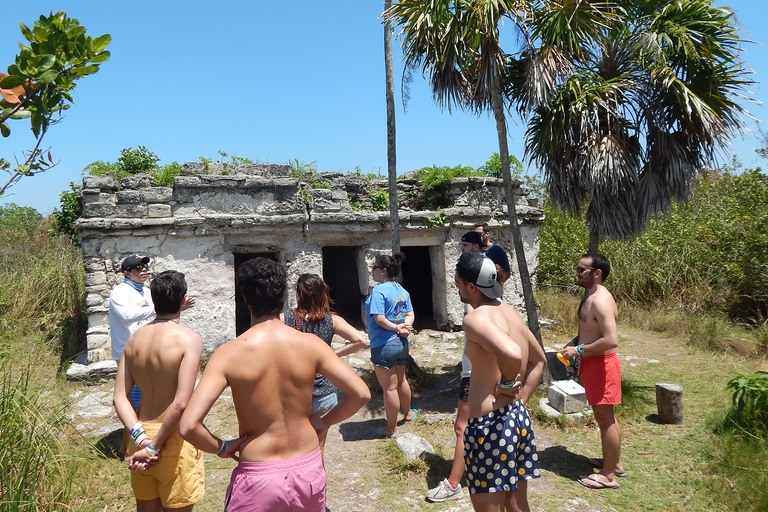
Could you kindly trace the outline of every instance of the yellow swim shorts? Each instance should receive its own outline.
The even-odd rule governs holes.
[[[181,438],[177,429],[171,435],[166,442],[160,454],[159,462],[145,471],[131,471],[131,483],[134,494],[137,500],[152,500],[159,497],[164,508],[179,508],[191,505],[203,498],[205,494],[204,482],[205,478],[203,459],[203,452]],[[151,440],[156,436],[161,426],[159,423],[142,423],[147,435]],[[130,443],[128,455],[135,453],[136,449],[134,444]]]

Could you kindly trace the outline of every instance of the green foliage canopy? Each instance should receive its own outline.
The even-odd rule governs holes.
[[[67,17],[65,12],[59,11],[48,16],[40,16],[31,29],[26,24],[20,23],[21,32],[28,44],[19,43],[20,52],[5,73],[0,73],[0,134],[4,137],[9,137],[11,132],[9,121],[28,119],[37,144],[31,149],[23,152],[24,160],[13,168],[7,159],[0,157],[0,169],[9,175],[7,182],[0,186],[0,195],[24,176],[30,176],[47,170],[55,165],[51,153],[41,148],[42,140],[50,126],[60,121],[62,112],[68,109],[73,102],[71,93],[76,87],[76,80],[98,72],[100,64],[109,60],[110,52],[105,49],[111,41],[111,36],[106,34],[93,38],[86,34],[86,28],[80,25],[77,19]]]
[[[705,173],[694,185],[692,196],[686,205],[673,205],[667,217],[652,221],[644,233],[631,241],[607,240],[600,250],[610,259],[613,268],[608,284],[616,298],[647,306],[669,305],[683,307],[687,309],[727,313],[730,317],[752,322],[765,322],[768,317],[768,176],[758,170],[749,170],[739,174],[721,171]],[[586,250],[588,238],[588,228],[576,218],[565,216],[559,208],[546,201],[544,207],[546,218],[540,234],[540,265],[536,272],[540,286],[569,287],[574,285],[573,267]]]

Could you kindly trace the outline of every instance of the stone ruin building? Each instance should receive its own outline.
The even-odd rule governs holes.
[[[119,268],[124,257],[135,253],[151,257],[151,273],[172,269],[185,273],[190,295],[196,299],[195,307],[183,313],[182,322],[202,335],[207,353],[249,328],[249,313],[235,287],[235,274],[238,266],[252,257],[267,256],[286,266],[289,288],[286,307],[295,305],[295,281],[302,272],[319,273],[331,287],[335,310],[354,326],[364,330],[364,301],[373,285],[369,270],[376,255],[391,251],[390,211],[376,211],[376,200],[387,192],[387,181],[339,173],[314,173],[312,179],[291,177],[290,165],[185,163],[171,188],[152,186],[150,175],[130,176],[118,182],[112,177],[84,177],[83,182],[83,216],[78,220],[84,264],[88,322],[87,349],[77,362],[94,363],[111,358],[107,300],[111,289],[124,278]],[[403,267],[402,285],[411,293],[418,328],[456,329],[461,323],[463,308],[453,281],[461,236],[477,222],[489,222],[493,241],[507,250],[513,272],[505,288],[504,300],[522,310],[523,301],[506,210],[502,179],[477,177],[455,179],[440,198],[448,207],[428,210],[418,208],[424,198],[418,180],[406,178],[398,181],[401,248],[408,258]],[[517,183],[514,203],[521,221],[528,266],[533,273],[538,261],[538,232],[543,216],[539,200],[530,197]]]

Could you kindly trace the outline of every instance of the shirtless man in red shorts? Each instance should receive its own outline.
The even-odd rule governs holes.
[[[595,417],[600,429],[603,459],[589,459],[590,464],[601,469],[598,473],[581,476],[577,482],[591,489],[619,488],[616,478],[626,476],[620,457],[620,429],[614,414],[614,404],[621,404],[621,372],[619,358],[615,351],[618,344],[617,319],[617,308],[611,293],[602,285],[610,272],[610,265],[607,259],[599,254],[584,254],[576,268],[577,284],[587,290],[579,308],[579,327],[578,344],[569,343],[560,352],[568,359],[581,355],[580,376],[585,389],[588,402],[592,405]]]
[[[242,264],[237,272],[237,283],[251,314],[251,328],[234,340],[219,347],[211,357],[181,419],[180,430],[182,436],[203,451],[216,453],[223,458],[234,458],[240,462],[233,472],[225,500],[225,509],[229,512],[286,512],[296,510],[325,512],[325,474],[318,438],[332,425],[348,418],[370,399],[370,391],[362,379],[334,353],[332,349],[315,335],[300,332],[284,323],[279,316],[283,309],[287,275],[282,265],[265,258],[255,258]],[[215,437],[202,422],[218,397],[228,385],[230,389],[239,426],[239,438],[227,441]],[[326,415],[310,423],[312,392],[316,373],[321,373],[344,393],[344,398]]]

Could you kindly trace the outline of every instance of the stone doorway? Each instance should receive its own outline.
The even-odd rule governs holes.
[[[240,335],[249,329],[251,325],[250,312],[245,302],[242,298],[238,287],[236,278],[239,267],[245,262],[258,257],[264,257],[277,262],[277,257],[276,253],[266,252],[264,253],[234,253],[235,269],[234,275],[235,281],[235,300],[236,306],[235,310],[236,322],[236,336]]]
[[[436,328],[435,316],[433,301],[433,272],[430,254],[430,248],[426,246],[407,246],[400,249],[406,255],[406,259],[402,266],[402,285],[409,292],[415,316],[414,326],[418,329],[431,328]]]
[[[360,248],[347,246],[327,246],[322,248],[323,270],[323,279],[330,288],[330,294],[332,301],[332,309],[354,327],[358,329],[365,329],[365,324],[363,320],[363,302],[365,298],[360,290],[360,283],[357,262]]]

